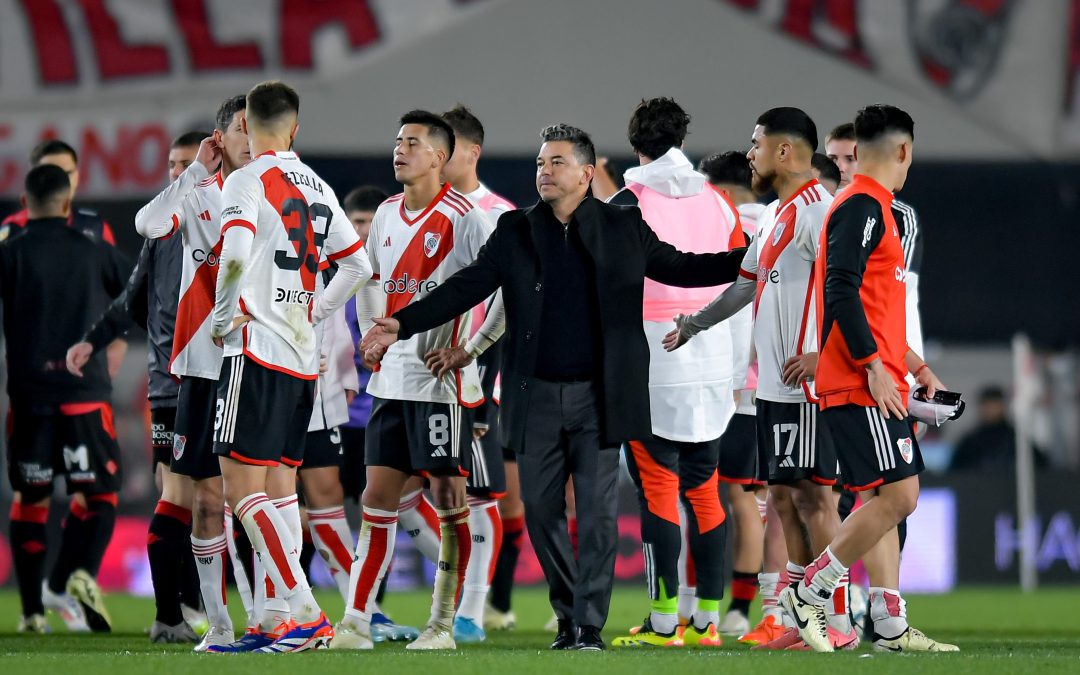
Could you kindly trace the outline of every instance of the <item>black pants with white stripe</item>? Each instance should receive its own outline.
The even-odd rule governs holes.
[[[829,408],[821,412],[821,416],[827,423],[835,443],[845,489],[853,491],[860,491],[899,481],[922,473],[924,466],[918,443],[907,420],[884,417],[878,408],[852,405]]]

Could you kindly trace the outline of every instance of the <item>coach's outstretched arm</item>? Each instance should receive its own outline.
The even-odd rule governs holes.
[[[724,252],[695,254],[680,251],[670,244],[659,239],[654,232],[640,216],[640,211],[635,210],[638,230],[646,253],[646,266],[645,275],[649,278],[664,284],[680,287],[704,287],[725,284],[736,280],[746,249],[742,248]]]

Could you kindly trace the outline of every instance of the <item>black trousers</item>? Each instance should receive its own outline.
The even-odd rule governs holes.
[[[557,617],[562,620],[571,619],[577,624],[603,628],[607,618],[614,576],[617,541],[617,487],[619,468],[619,448],[604,446],[600,430],[600,412],[595,385],[587,382],[555,383],[530,380],[530,403],[527,415],[524,446],[518,449],[518,461],[527,530],[549,587],[549,599]],[[574,484],[579,538],[578,556],[575,560],[567,528],[565,486],[571,476]]]

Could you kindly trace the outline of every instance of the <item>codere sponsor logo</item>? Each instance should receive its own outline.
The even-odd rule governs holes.
[[[387,279],[383,284],[383,291],[388,294],[403,293],[414,294],[422,292],[431,292],[438,286],[438,282],[431,280],[418,280],[411,277],[406,273],[399,279]]]

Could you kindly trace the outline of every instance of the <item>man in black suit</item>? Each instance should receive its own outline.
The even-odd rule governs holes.
[[[506,339],[502,355],[501,431],[503,444],[517,452],[529,534],[548,582],[550,602],[560,622],[553,649],[603,650],[600,632],[606,620],[612,586],[617,538],[617,484],[620,443],[651,436],[648,387],[649,352],[642,326],[643,278],[683,287],[714,286],[735,280],[745,249],[717,254],[684,254],[656,238],[636,207],[609,206],[592,197],[589,190],[595,167],[595,149],[587,133],[562,123],[544,129],[537,161],[536,185],[541,199],[533,207],[506,212],[474,263],[389,318],[379,319],[360,344],[368,359],[378,360],[392,344],[463,314],[502,287],[506,316]],[[571,476],[575,487],[579,528],[579,556],[575,562],[566,525],[564,487]]]

